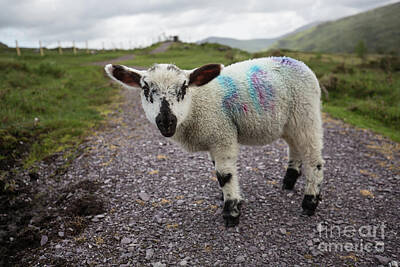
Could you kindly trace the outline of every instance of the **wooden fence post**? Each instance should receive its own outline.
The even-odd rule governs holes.
[[[73,41],[73,54],[76,55],[77,53],[75,45],[75,41]]]
[[[16,39],[15,44],[16,42],[16,48],[17,56],[21,56],[21,54],[20,49],[18,45],[18,41]]]
[[[58,41],[58,49],[59,55],[63,55],[63,53],[60,41]]]
[[[103,40],[102,45],[102,51],[106,50],[105,49],[105,44]]]
[[[44,56],[44,51],[43,50],[42,43],[39,39],[39,45],[40,49],[39,47],[40,51],[40,55],[43,56]]]

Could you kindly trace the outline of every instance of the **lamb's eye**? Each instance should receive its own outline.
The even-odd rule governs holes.
[[[142,88],[146,97],[149,95],[150,91],[149,87],[147,86],[149,85],[144,85]]]
[[[180,91],[178,93],[178,102],[181,98],[183,100],[186,93],[186,91],[188,87],[187,83],[186,85],[186,80],[181,87]]]
[[[146,100],[151,102],[151,103],[153,102],[152,95],[151,93],[150,95],[150,90],[149,86],[145,81],[144,84],[142,88],[143,90],[144,95],[146,98]]]
[[[148,86],[147,82],[144,81],[144,85],[142,87],[143,90],[149,90],[149,84]]]
[[[188,84],[187,86],[186,82],[185,80],[181,88],[182,90],[186,90],[188,88]]]

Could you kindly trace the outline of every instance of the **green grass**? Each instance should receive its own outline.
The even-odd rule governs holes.
[[[357,65],[351,67],[347,67],[347,71],[334,73],[330,72],[325,73],[320,79],[322,85],[323,85],[329,90],[329,99],[325,99],[324,104],[324,110],[333,115],[359,127],[371,129],[378,133],[385,135],[400,143],[400,72],[389,73],[380,69],[364,67]],[[330,81],[326,85],[326,77],[336,80],[336,84],[333,87]]]
[[[371,129],[375,132],[383,135],[388,137],[397,142],[400,142],[400,133],[399,131],[387,126],[383,123],[377,120],[365,115],[361,115],[348,110],[346,107],[329,104],[325,103],[323,106],[323,111],[328,113],[332,115],[332,117],[336,118],[341,119],[345,122],[356,126],[360,128]]]
[[[104,77],[101,67],[86,65],[90,62],[106,60],[124,55],[126,51],[107,52],[91,55],[80,51],[78,55],[66,52],[61,56],[54,51],[45,51],[46,55],[42,57],[30,49],[22,49],[22,57],[15,56],[15,52],[10,49],[1,49],[0,55],[0,170],[4,170],[16,163],[29,167],[33,163],[46,157],[58,151],[73,147],[80,143],[90,130],[99,125],[103,118],[102,111],[108,108],[118,94],[118,87],[110,87],[108,79]]]

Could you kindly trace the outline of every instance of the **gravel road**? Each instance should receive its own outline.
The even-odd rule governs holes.
[[[124,100],[109,117],[108,125],[94,134],[82,147],[82,152],[61,175],[48,178],[54,168],[44,163],[38,172],[39,178],[36,184],[40,192],[49,194],[48,212],[56,211],[57,216],[51,216],[39,231],[41,245],[35,248],[21,250],[12,260],[22,266],[42,266],[46,265],[71,266],[289,266],[344,266],[386,266],[400,259],[399,216],[400,198],[400,145],[367,131],[354,128],[324,115],[325,139],[324,157],[326,163],[323,198],[314,217],[302,217],[301,212],[302,189],[304,185],[304,177],[298,180],[295,192],[281,191],[281,184],[287,162],[286,145],[282,140],[265,147],[242,147],[239,163],[240,183],[245,200],[240,225],[234,228],[225,229],[221,213],[220,189],[211,163],[205,153],[186,153],[162,136],[156,128],[148,123],[142,110],[138,92],[124,91]],[[35,216],[30,223],[35,228]],[[51,165],[62,159],[61,155]]]
[[[159,47],[156,48],[151,51],[150,50],[150,54],[155,54],[162,53],[168,50],[168,48],[174,43],[173,42],[168,42],[170,41],[162,43]]]
[[[101,61],[93,62],[88,65],[91,65],[102,66],[102,67],[108,64],[118,63],[122,61],[132,60],[136,57],[132,54],[128,55],[126,55],[113,59],[105,61]]]
[[[89,65],[104,66],[108,64],[112,64],[121,62],[122,61],[133,60],[135,57],[135,55],[131,54],[129,55],[121,56],[121,57],[105,61],[99,61],[90,63]],[[174,43],[172,42],[164,42],[158,47],[150,51],[149,54],[155,54],[162,53],[168,50],[168,48]],[[144,69],[143,67],[139,66],[130,66],[138,69]]]

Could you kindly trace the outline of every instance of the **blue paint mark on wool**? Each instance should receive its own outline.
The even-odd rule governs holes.
[[[223,88],[227,89],[225,96],[225,98],[228,97],[228,98],[230,97],[237,92],[237,89],[235,81],[230,77],[221,75],[217,77],[219,83]]]
[[[262,112],[261,111],[261,107],[259,101],[259,92],[258,94],[257,89],[254,85],[254,79],[255,75],[254,74],[260,71],[260,68],[257,66],[252,66],[248,72],[247,74],[247,78],[249,83],[249,91],[250,97],[252,101],[253,105],[258,113]]]
[[[261,113],[261,110],[267,111],[268,110],[273,109],[274,88],[268,78],[268,73],[258,66],[254,64],[249,70],[247,74],[249,85],[249,93],[252,100],[254,106],[258,113]]]
[[[223,99],[222,104],[225,111],[234,112],[234,113],[241,112],[247,112],[248,110],[247,105],[245,104],[241,104],[240,99],[238,92],[238,89],[235,82],[232,77],[220,75],[217,78],[218,83],[226,90]]]
[[[272,60],[276,62],[282,64],[280,65],[296,68],[300,68],[305,67],[305,64],[302,62],[292,58],[288,57],[271,57]]]

